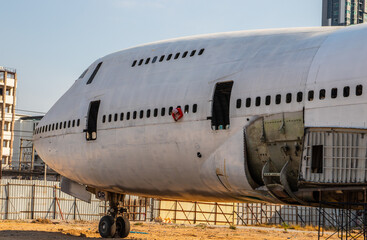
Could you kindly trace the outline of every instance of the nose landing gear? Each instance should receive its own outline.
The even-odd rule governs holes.
[[[118,207],[120,202],[124,202],[123,201],[124,196],[119,194],[109,194],[110,208],[107,215],[102,217],[99,223],[99,232],[102,238],[125,238],[129,235],[130,229],[130,223],[126,215],[127,211],[124,207]]]

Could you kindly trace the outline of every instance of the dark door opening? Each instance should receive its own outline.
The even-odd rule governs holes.
[[[312,147],[312,156],[311,169],[312,173],[323,173],[323,145],[315,145],[313,146]]]
[[[233,81],[228,82],[218,83],[217,83],[215,88],[215,92],[213,97],[212,114],[212,119],[211,117],[212,125],[212,129],[215,130],[229,129],[230,123],[230,119],[229,115],[230,111],[230,101],[231,93],[233,85]]]
[[[86,133],[86,140],[88,141],[97,139],[97,126],[98,112],[100,104],[100,101],[92,101],[94,102],[90,102],[88,114],[87,128]]]

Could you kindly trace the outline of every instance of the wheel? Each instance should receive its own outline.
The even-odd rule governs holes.
[[[115,235],[116,231],[116,225],[112,216],[106,216],[102,217],[99,223],[99,232],[102,238],[111,238]]]
[[[129,220],[125,217],[118,217],[116,220],[116,235],[121,238],[124,238],[128,236],[130,231],[130,224]]]

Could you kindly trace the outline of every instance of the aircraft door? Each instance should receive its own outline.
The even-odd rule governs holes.
[[[231,93],[233,85],[233,81],[230,81],[226,82],[216,83],[215,90],[213,97],[212,106],[212,110],[211,125],[213,130],[222,130],[229,129],[230,125],[230,103]]]
[[[100,104],[100,100],[96,101],[94,101],[90,102],[89,107],[87,121],[87,129],[85,130],[86,134],[86,139],[87,141],[96,140],[97,138],[97,127],[98,113]]]

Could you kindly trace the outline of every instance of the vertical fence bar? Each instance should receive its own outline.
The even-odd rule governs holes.
[[[7,185],[7,189],[6,204],[6,208],[5,219],[7,219],[10,217],[8,216],[9,214],[10,197],[10,184],[8,181]]]
[[[32,196],[31,201],[31,219],[34,219],[35,203],[35,189],[36,187],[34,183],[32,186],[32,193],[31,198]]]

